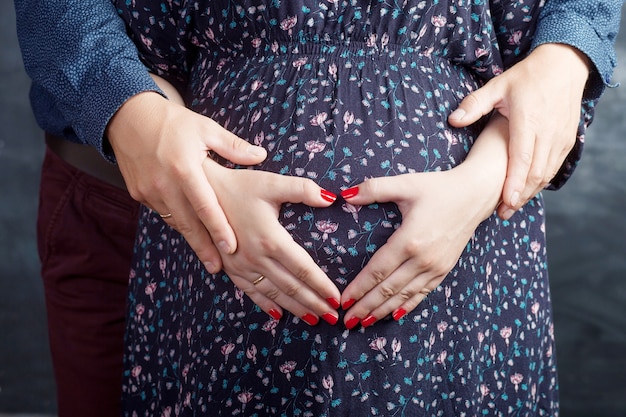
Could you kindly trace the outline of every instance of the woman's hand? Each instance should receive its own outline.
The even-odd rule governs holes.
[[[327,207],[335,201],[336,195],[321,188],[311,180],[255,170],[225,168],[210,159],[203,163],[206,176],[212,179],[211,183],[237,237],[238,249],[234,254],[222,256],[224,269],[236,286],[243,291],[264,311],[276,319],[282,317],[282,307],[312,325],[316,325],[320,317],[331,324],[336,324],[338,317],[336,310],[339,306],[340,292],[304,249],[294,241],[288,232],[278,221],[281,205],[286,202],[301,203],[314,207]]]
[[[427,294],[438,286],[455,265],[478,225],[492,214],[498,203],[506,172],[507,149],[506,136],[508,125],[503,117],[494,117],[476,141],[467,158],[462,164],[449,171],[410,174],[372,179],[342,193],[350,204],[363,205],[378,202],[396,202],[402,214],[402,224],[342,293],[342,306],[349,309],[345,317],[345,325],[351,329],[360,322],[364,328],[391,314],[396,321],[415,308]]]
[[[450,115],[449,123],[458,127],[468,126],[495,109],[509,120],[510,131],[508,172],[502,195],[503,202],[498,209],[498,214],[506,219],[544,188],[554,178],[575,142],[579,122],[582,96],[591,66],[587,57],[581,52],[568,45],[560,44],[545,44],[537,47],[528,57],[493,79],[464,99],[457,110]]]
[[[203,164],[207,159],[207,152],[212,151],[236,163],[246,165],[258,164],[265,159],[266,153],[263,148],[252,145],[229,132],[210,119],[185,108],[179,95],[173,87],[155,76],[157,82],[171,99],[166,99],[156,92],[141,93],[128,100],[117,112],[108,126],[107,135],[130,194],[136,200],[166,216],[165,220],[182,234],[211,273],[221,270],[221,254],[234,253],[237,247],[235,235],[218,201],[210,182],[203,170]]]

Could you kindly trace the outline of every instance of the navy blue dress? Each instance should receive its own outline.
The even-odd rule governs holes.
[[[435,292],[400,321],[382,320],[370,327],[347,330],[340,324],[310,326],[288,313],[278,322],[259,309],[222,273],[209,275],[182,237],[146,208],[141,220],[131,281],[124,378],[124,415],[129,416],[487,416],[557,416],[558,390],[546,257],[544,215],[540,196],[506,222],[493,215],[479,226],[456,265]],[[125,19],[147,65],[182,89],[190,108],[212,118],[233,132],[267,149],[270,157],[256,169],[309,178],[335,194],[370,177],[449,169],[463,162],[482,126],[456,130],[447,124],[447,116],[468,93],[519,60],[528,50],[540,1],[298,0],[118,1],[119,14]],[[323,209],[288,203],[280,212],[280,221],[342,291],[401,223],[399,208],[390,203],[356,207],[340,200]]]

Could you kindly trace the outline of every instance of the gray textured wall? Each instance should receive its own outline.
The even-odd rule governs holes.
[[[583,162],[570,182],[558,193],[546,193],[550,266],[555,314],[562,395],[562,416],[601,417],[626,416],[626,271],[626,24],[622,24],[622,32],[618,41],[618,56],[622,64],[613,78],[624,87],[608,90],[598,108],[596,118],[587,137],[587,147]],[[29,82],[23,70],[15,33],[13,3],[8,0],[0,0],[0,206],[0,413],[55,413],[54,386],[48,351],[42,286],[40,280],[34,228],[36,214],[39,167],[43,152],[42,136],[33,119],[27,97]]]

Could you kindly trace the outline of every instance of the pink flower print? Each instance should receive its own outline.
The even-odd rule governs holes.
[[[207,28],[205,31],[205,35],[208,39],[213,40],[215,39],[214,33],[211,28]]]
[[[517,393],[519,384],[521,383],[523,379],[523,375],[519,374],[520,373],[516,373],[512,375],[511,375],[510,379],[511,381],[515,386],[515,390]]]
[[[279,320],[271,319],[270,319],[263,324],[262,329],[263,331],[270,332],[271,332],[273,336],[275,333],[275,328],[277,327],[278,321]]]
[[[143,315],[145,308],[143,304],[139,304],[135,307],[135,311],[138,317],[139,316]]]
[[[530,248],[533,253],[535,258],[536,258],[537,254],[541,249],[541,245],[540,243],[536,241],[532,241],[530,244]]]
[[[363,206],[359,206],[353,205],[349,203],[344,203],[342,206],[343,211],[351,214],[356,223],[358,223],[358,214],[362,207]]]
[[[395,338],[392,341],[391,347],[392,351],[392,358],[396,359],[397,356],[400,351],[402,346],[401,341]]]
[[[261,146],[265,139],[265,135],[264,132],[259,132],[256,136],[255,134],[254,143],[255,145],[260,146]]]
[[[328,115],[326,112],[322,112],[317,114],[312,118],[310,120],[310,124],[313,126],[318,126],[323,128],[324,130],[324,123],[327,119]]]
[[[258,48],[261,44],[262,42],[260,38],[256,37],[257,38],[253,38],[251,42],[253,47],[256,48]]]
[[[290,381],[291,377],[291,373],[295,368],[297,364],[295,361],[288,361],[279,366],[280,371],[286,375],[286,379]]]
[[[458,144],[459,143],[458,139],[452,132],[448,130],[444,130],[444,135],[448,142],[448,144],[449,146]]]
[[[145,294],[149,296],[151,300],[153,300],[153,296],[157,286],[156,283],[152,282],[147,285],[144,290]]]
[[[241,302],[240,303],[242,306],[244,302],[244,294],[245,294],[241,289],[237,288],[235,288],[235,299]]]
[[[377,35],[375,34],[370,34],[367,39],[366,42],[367,47],[371,48],[375,46],[377,38]]]
[[[440,333],[441,333],[441,337],[443,338],[443,333],[446,331],[448,327],[448,323],[445,321],[441,321],[441,322],[437,324],[437,328]]]
[[[488,51],[484,48],[476,48],[475,53],[476,59],[477,59],[488,54]]]
[[[387,339],[384,337],[378,337],[373,340],[369,343],[370,348],[374,350],[379,351],[385,355],[386,357],[387,355],[386,350],[383,348],[385,347],[387,343]]]
[[[354,123],[355,118],[354,114],[350,111],[346,111],[343,116],[344,126],[344,130],[347,130],[349,126],[353,123]]]
[[[247,349],[246,354],[247,358],[251,360],[252,360],[255,364],[257,360],[256,357],[257,353],[257,349],[255,345],[253,344]]]
[[[509,45],[519,45],[523,36],[522,31],[519,30],[514,32],[508,37],[508,41]]]
[[[258,110],[254,112],[250,120],[250,125],[252,125],[260,119],[261,115],[261,110]]]
[[[183,368],[181,372],[183,378],[186,379],[187,376],[189,372],[190,368],[189,364],[186,364]]]
[[[262,85],[263,84],[262,81],[258,80],[254,80],[251,84],[251,90],[253,91],[257,91]]]
[[[477,337],[480,345],[482,345],[482,343],[484,339],[485,336],[483,332],[479,332]]]
[[[495,343],[492,343],[490,347],[490,356],[491,356],[493,361],[495,362],[495,358],[497,351],[497,349]]]
[[[338,68],[336,64],[334,63],[330,64],[328,70],[329,75],[331,75],[333,79],[337,80],[337,70]]]
[[[245,407],[246,404],[253,398],[253,394],[251,392],[247,391],[242,391],[244,392],[239,393],[237,397],[238,399],[243,405]]]
[[[512,333],[512,331],[511,327],[507,327],[509,326],[502,328],[500,331],[500,336],[505,339],[505,343],[506,343],[508,347],[509,343],[509,339]]]
[[[227,61],[225,58],[223,58],[219,60],[217,65],[216,66],[216,70],[219,71],[226,65]]]
[[[387,32],[386,32],[382,34],[381,39],[381,44],[382,48],[385,48],[389,43],[390,37]]]
[[[539,302],[535,302],[531,307],[531,311],[533,315],[537,318],[537,314],[540,308],[540,306]]]
[[[225,357],[225,361],[228,361],[228,355],[235,349],[235,345],[232,343],[227,343],[221,347],[221,352]]]
[[[142,367],[139,365],[138,365],[134,367],[131,372],[132,377],[136,378],[140,375],[142,371]]]
[[[326,144],[322,142],[316,141],[310,140],[312,141],[307,141],[305,144],[305,148],[309,153],[309,162],[313,159],[315,154],[318,153],[322,152],[325,148]],[[313,122],[310,123],[313,124]]]
[[[425,34],[427,30],[427,25],[423,25],[418,35],[417,40],[421,39]]]
[[[332,389],[334,385],[334,381],[332,375],[328,375],[322,378],[322,386],[327,390],[328,390],[330,395],[332,396],[333,391]]]
[[[151,49],[152,44],[153,40],[150,38],[142,34],[140,34],[141,42],[149,49]]]
[[[167,264],[167,263],[165,259],[160,259],[159,262],[159,267],[161,271],[162,274],[165,275],[165,271]]]
[[[283,30],[288,32],[291,37],[292,33],[292,29],[297,23],[297,16],[290,16],[285,19],[281,22],[280,27]]]
[[[436,28],[440,28],[445,26],[447,22],[447,18],[446,17],[442,15],[437,15],[439,16],[433,16],[431,17],[431,21],[432,25],[436,27]]]
[[[481,394],[484,398],[485,397],[489,394],[490,391],[487,385],[485,384],[481,384],[480,387]]]
[[[161,415],[161,417],[171,417],[172,409],[170,406],[167,406],[163,411]]]
[[[445,350],[440,352],[437,359],[437,363],[440,364],[444,365],[444,369],[445,367],[445,361],[447,357],[447,351]]]
[[[299,69],[308,62],[308,58],[306,57],[300,57],[292,62],[292,66],[295,68]]]
[[[323,233],[322,238],[325,242],[328,238],[328,234],[330,233],[334,233],[338,228],[338,223],[331,222],[330,220],[320,220],[315,223],[316,228],[321,232]]]

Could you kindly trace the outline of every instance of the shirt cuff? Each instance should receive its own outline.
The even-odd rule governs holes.
[[[113,66],[99,73],[100,77],[92,82],[82,101],[83,114],[74,127],[78,136],[89,145],[95,147],[108,161],[115,162],[115,158],[112,149],[105,136],[105,131],[112,117],[127,100],[140,93],[150,91],[156,92],[166,97],[150,76],[145,66],[137,60],[116,60]]]
[[[607,36],[600,35],[593,27],[588,20],[581,16],[576,14],[555,10],[543,16],[537,27],[532,46],[532,50],[541,44],[550,43],[566,44],[576,48],[585,54],[594,65],[585,89],[584,100],[597,100],[604,91],[605,87],[615,87],[616,85],[611,83],[612,74],[617,62],[612,40]]]

